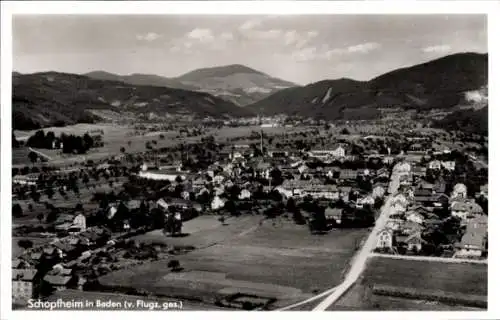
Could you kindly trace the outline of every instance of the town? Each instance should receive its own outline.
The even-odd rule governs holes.
[[[252,126],[249,134],[215,139],[208,127],[183,128],[158,135],[159,140],[146,141],[143,152],[129,153],[132,143],[124,144],[119,155],[74,163],[63,156],[67,150],[76,158],[79,148],[78,137],[56,136],[52,131],[38,131],[23,141],[13,136],[13,144],[20,150],[30,148],[23,165],[13,166],[13,243],[16,256],[12,264],[13,298],[18,307],[33,297],[48,299],[69,292],[117,291],[128,294],[191,299],[221,307],[251,310],[257,308],[276,309],[293,300],[287,292],[276,296],[276,289],[258,288],[249,284],[231,284],[235,288],[213,301],[204,294],[178,288],[181,284],[165,289],[154,287],[141,288],[128,279],[129,286],[112,280],[134,270],[160,263],[175,283],[176,274],[187,273],[192,263],[188,257],[204,247],[226,242],[238,244],[238,239],[264,227],[284,237],[288,230],[320,239],[336,233],[346,233],[355,243],[342,244],[357,250],[368,233],[373,232],[376,220],[384,219],[384,227],[376,231],[376,240],[371,255],[400,257],[406,259],[453,259],[485,261],[487,254],[488,177],[485,162],[465,151],[483,141],[484,137],[471,135],[458,145],[451,134],[435,129],[398,131],[396,122],[384,133],[371,131],[378,127],[364,121],[339,124],[327,123],[292,125]],[[108,144],[98,129],[83,136],[88,152]],[[183,142],[182,132],[200,132],[197,141]],[[179,137],[180,142],[160,147],[165,134]],[[59,156],[66,164],[52,165],[46,153]],[[214,130],[235,130],[234,125]],[[216,240],[211,239],[209,233],[219,233]],[[142,137],[135,126],[132,133]]]
[[[488,242],[489,207],[489,110],[489,75],[488,30],[490,10],[465,10],[463,14],[445,14],[441,4],[439,10],[415,15],[411,4],[404,3],[394,14],[363,14],[361,1],[346,11],[332,12],[335,1],[307,5],[281,3],[273,14],[235,12],[200,1],[192,8],[201,9],[205,3],[213,14],[189,14],[172,2],[163,11],[144,3],[130,14],[112,14],[103,7],[96,13],[81,14],[76,3],[70,6],[75,14],[48,14],[53,6],[44,7],[44,14],[13,14],[8,18],[7,52],[12,51],[8,101],[2,111],[8,111],[2,144],[11,160],[3,175],[9,186],[3,189],[11,215],[1,218],[11,241],[3,251],[9,260],[1,265],[11,272],[12,300],[5,309],[21,315],[24,311],[416,311],[492,311]],[[245,3],[260,12],[265,1]],[[389,6],[373,5],[373,9],[399,7],[394,3]],[[116,3],[120,13],[129,4]]]

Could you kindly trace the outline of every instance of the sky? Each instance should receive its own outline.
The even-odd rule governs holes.
[[[326,79],[348,78],[366,80],[395,69],[420,63],[458,52],[487,52],[487,26],[486,15],[328,15],[286,15],[256,16],[234,15],[25,15],[13,16],[13,70],[23,73],[50,71],[78,73],[100,70],[124,75],[133,73],[152,74],[169,77],[175,77],[195,69],[232,64],[242,64],[273,76],[300,84],[306,84]]]

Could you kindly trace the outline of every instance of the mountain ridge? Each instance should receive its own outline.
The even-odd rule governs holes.
[[[110,114],[119,117],[129,114],[135,117],[161,116],[180,114],[201,117],[210,116],[216,118],[223,118],[253,115],[251,111],[237,106],[230,102],[218,98],[206,93],[156,86],[147,86],[133,85],[118,81],[108,80],[97,80],[81,75],[56,72],[44,72],[26,75],[13,74],[13,93],[12,98],[13,128],[22,130],[27,129],[36,129],[42,127],[72,124],[80,122],[92,122],[104,119],[103,115]]]
[[[286,92],[278,92],[247,107],[265,115],[284,114],[289,114],[330,119],[337,119],[345,117],[352,113],[355,119],[361,114],[369,118],[374,117],[379,117],[380,113],[373,110],[387,108],[401,108],[406,109],[417,108],[421,110],[432,109],[450,109],[461,102],[466,91],[477,90],[487,83],[487,66],[488,54],[483,54],[466,52],[446,56],[419,64],[390,71],[367,81],[359,81],[346,78],[331,80],[323,80],[304,86],[292,88]]]
[[[209,93],[240,106],[244,106],[255,102],[266,97],[271,94],[287,87],[298,86],[294,83],[283,80],[269,75],[265,73],[240,64],[233,64],[228,65],[196,69],[183,74],[177,77],[166,77],[149,74],[134,73],[129,75],[119,75],[104,71],[98,70],[83,74],[95,79],[120,81],[135,85],[146,85],[161,86],[179,89],[204,92]]]

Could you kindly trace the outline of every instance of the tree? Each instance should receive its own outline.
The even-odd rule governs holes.
[[[49,199],[52,199],[55,193],[53,189],[51,188],[47,188],[45,191],[46,194]]]
[[[343,128],[340,133],[343,135],[349,135],[350,133],[348,129],[347,128]]]
[[[221,215],[218,220],[224,225],[225,223],[225,217],[222,215]]]
[[[167,265],[167,267],[171,269],[172,272],[176,272],[181,270],[180,263],[178,260],[170,260]]]
[[[299,225],[303,225],[306,224],[306,221],[300,210],[296,210],[294,211],[293,212],[293,219],[295,223]]]
[[[26,250],[27,249],[33,247],[33,242],[31,240],[27,239],[22,239],[17,242],[18,246]]]
[[[29,160],[34,164],[36,161],[37,163],[38,158],[38,154],[36,152],[32,151],[30,151],[28,155]]]
[[[120,150],[121,153],[125,153],[126,150],[125,147],[121,147]]]
[[[23,211],[21,206],[19,206],[21,205],[17,203],[13,205],[12,210],[12,216],[17,218],[18,217],[22,217],[23,215]]]
[[[325,215],[324,210],[317,208],[320,210],[315,210],[312,215],[312,218],[309,224],[311,232],[316,233],[323,233],[327,231],[327,223]]]
[[[37,215],[37,219],[38,219],[41,224],[44,218],[44,215],[41,213]]]

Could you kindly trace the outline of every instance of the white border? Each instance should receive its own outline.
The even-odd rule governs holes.
[[[1,213],[0,217],[1,235],[1,282],[1,292],[0,319],[17,319],[35,317],[42,319],[88,319],[89,312],[29,312],[11,312],[11,281],[10,277],[11,251],[11,112],[10,104],[11,98],[12,45],[11,20],[12,14],[198,14],[383,14],[482,14],[488,14],[489,68],[489,98],[492,105],[490,112],[490,137],[495,137],[498,131],[495,126],[498,112],[500,82],[498,78],[498,31],[500,31],[500,7],[497,1],[341,1],[245,1],[213,1],[186,2],[130,1],[123,2],[87,1],[89,2],[65,1],[7,2],[1,1],[1,8],[1,108]],[[437,319],[500,319],[499,307],[494,298],[500,297],[498,275],[493,271],[500,270],[498,250],[495,246],[500,242],[495,229],[500,225],[499,216],[490,209],[489,224],[490,247],[489,268],[489,304],[488,312],[355,312],[316,313],[315,316],[342,319],[360,318],[409,319],[418,318]],[[152,318],[175,318],[216,316],[225,319],[231,319],[235,316],[248,318],[265,316],[270,317],[285,316],[290,319],[302,317],[298,312],[277,313],[213,312],[180,312],[165,314],[158,312],[151,312],[146,315]],[[500,207],[495,195],[500,190],[494,177],[499,177],[495,164],[498,141],[490,139],[490,176],[489,185],[491,197],[491,209]],[[99,317],[118,316],[125,319],[132,319],[138,316],[135,312],[123,312],[116,311],[92,313]]]

